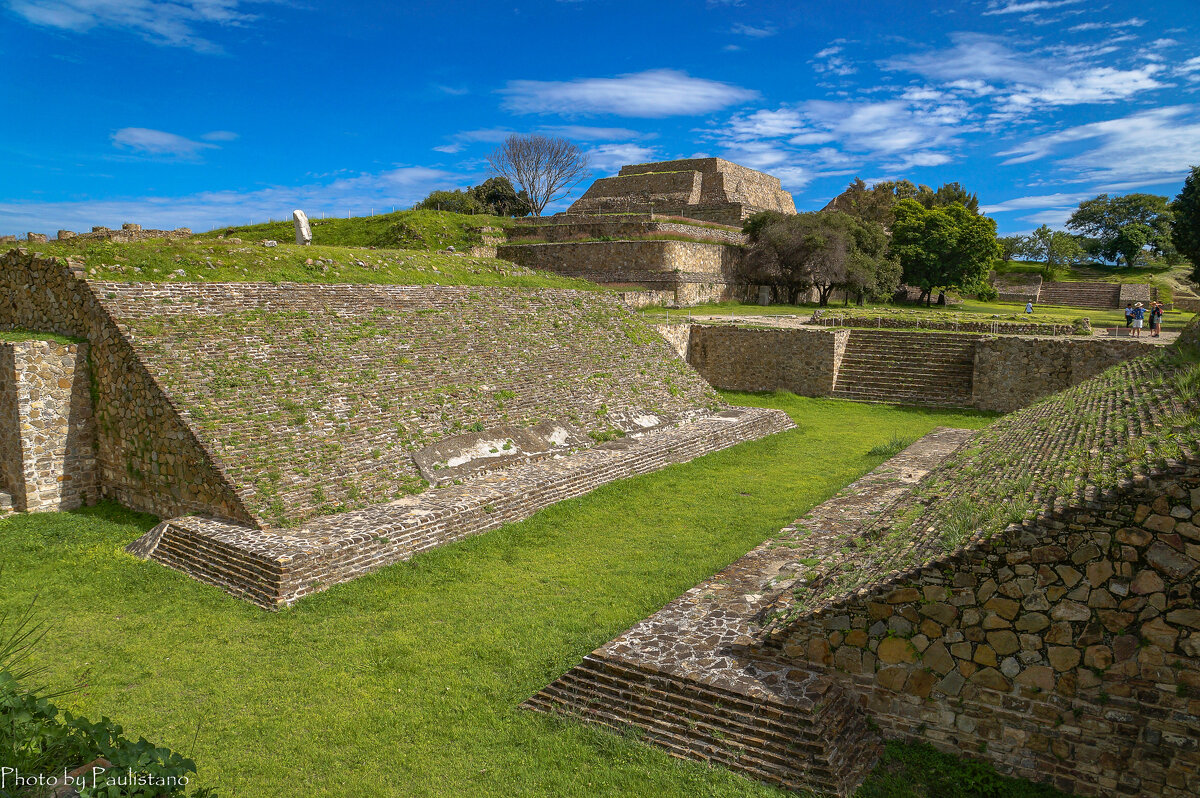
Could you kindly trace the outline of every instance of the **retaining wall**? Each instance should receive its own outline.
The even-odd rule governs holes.
[[[718,325],[670,325],[687,329],[686,338],[682,331],[663,331],[672,343],[710,384],[720,389],[751,391],[784,390],[806,396],[830,396],[836,386],[836,379],[852,330],[811,328],[768,329]],[[1037,399],[1083,381],[1117,363],[1157,351],[1131,340],[1106,340],[1079,337],[1035,338],[963,335],[975,345],[971,406],[979,409],[1006,412],[1026,406]],[[897,333],[896,341],[907,340],[919,357],[920,335]],[[880,394],[878,401],[889,401],[888,396]]]

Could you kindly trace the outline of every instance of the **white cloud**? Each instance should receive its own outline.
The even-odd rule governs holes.
[[[322,213],[333,216],[358,215],[411,206],[435,189],[464,187],[474,177],[421,166],[404,166],[381,172],[292,187],[276,186],[249,192],[217,191],[177,197],[157,196],[91,201],[0,203],[0,229],[15,233],[29,230],[50,232],[57,229],[87,230],[94,225],[118,226],[124,222],[136,222],[148,228],[169,229],[188,226],[196,231],[290,217],[293,208],[304,208],[310,217],[320,218]]]
[[[1025,196],[1012,199],[989,205],[981,206],[980,210],[987,214],[1036,209],[1076,207],[1079,202],[1093,195],[1086,193],[1055,193],[1057,194]]]
[[[1191,104],[1142,111],[1122,118],[1086,124],[1031,139],[1000,154],[1006,164],[1017,164],[1035,161],[1066,151],[1073,152],[1055,163],[1069,182],[1091,182],[1101,184],[1102,189],[1118,191],[1182,179],[1191,164],[1200,162],[1200,107]]]
[[[684,72],[668,69],[659,69],[633,74],[620,75],[614,78],[582,78],[569,81],[543,81],[523,80],[511,81],[500,93],[504,95],[503,108],[516,114],[559,114],[565,116],[607,114],[629,117],[654,118],[701,115],[756,99],[757,92],[730,84],[690,76]]]
[[[623,165],[653,162],[656,158],[656,154],[653,149],[630,143],[615,143],[613,144],[602,144],[587,151],[590,167],[594,171],[608,173],[615,172]]]
[[[638,131],[626,128],[614,127],[598,127],[574,125],[563,125],[561,126],[549,126],[540,128],[540,133],[585,141],[619,141],[642,138],[647,136]]]
[[[1001,3],[995,2],[991,3],[990,8],[982,13],[985,15],[1000,15],[1056,9],[1065,6],[1079,3],[1083,0],[1028,0],[1024,2],[1005,2]]]
[[[1131,27],[1140,27],[1146,24],[1147,20],[1135,17],[1123,21],[1105,22],[1088,22],[1073,26],[1068,30],[1072,32],[1079,32],[1108,29],[1115,30]]]
[[[201,141],[197,141],[172,133],[146,128],[128,127],[116,131],[110,138],[116,147],[154,156],[164,156],[185,159],[196,159],[204,149],[216,149],[218,145]],[[228,141],[236,138],[236,134],[225,131],[215,131],[202,137],[211,141]]]
[[[242,0],[174,0],[168,3],[157,0],[8,0],[9,7],[29,23],[82,33],[98,27],[104,27],[130,30],[157,44],[190,48],[198,51],[219,52],[220,47],[199,33],[198,29],[203,25],[240,26],[254,20],[255,16],[239,10]]]
[[[817,73],[828,73],[842,76],[846,76],[857,72],[857,68],[843,56],[844,49],[840,44],[836,43],[819,51],[809,63]]]
[[[774,36],[777,32],[776,28],[768,25],[764,26],[753,26],[742,23],[737,23],[731,29],[733,33],[754,38],[764,38]]]

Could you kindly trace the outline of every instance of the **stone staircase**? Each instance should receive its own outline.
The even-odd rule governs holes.
[[[1112,309],[1120,307],[1121,285],[1116,283],[1094,282],[1042,282],[1037,299],[1038,304],[1065,306],[1094,309]]]
[[[850,333],[831,397],[861,401],[944,406],[970,406],[972,399],[972,382],[977,336],[942,333],[903,332],[853,329]]]
[[[789,667],[791,677],[802,676],[798,683],[787,684],[777,666],[764,668],[773,678],[759,682],[752,666],[745,666],[741,684],[732,689],[706,684],[701,674],[688,677],[616,658],[591,656],[526,702],[524,706],[535,711],[573,715],[624,733],[633,730],[641,740],[662,747],[673,755],[722,765],[788,789],[850,795],[874,763],[881,745],[854,696],[829,677]]]

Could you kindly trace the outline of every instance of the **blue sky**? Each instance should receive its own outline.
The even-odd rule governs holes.
[[[341,216],[409,206],[433,189],[463,187],[488,177],[486,156],[509,131],[567,135],[590,152],[596,177],[612,174],[623,164],[701,155],[721,156],[780,176],[802,210],[820,208],[852,179],[907,178],[932,185],[957,179],[978,194],[1003,233],[1062,223],[1078,201],[1103,191],[1176,194],[1190,164],[1200,164],[1200,4],[1193,0],[970,0],[925,3],[912,0],[618,2],[614,0],[406,3],[221,0],[0,0],[0,92],[9,114],[0,130],[0,233],[47,232],[134,221],[146,226],[207,228],[289,216],[292,209]]]

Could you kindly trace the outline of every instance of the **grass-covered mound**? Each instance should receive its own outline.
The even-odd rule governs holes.
[[[518,705],[600,645],[740,556],[884,459],[867,453],[897,435],[921,435],[936,426],[979,426],[989,419],[978,414],[854,404],[840,401],[730,394],[729,402],[777,407],[789,411],[800,428],[619,483],[546,509],[530,519],[420,556],[309,598],[289,611],[266,613],[211,587],[120,551],[155,523],[107,506],[77,513],[14,516],[0,521],[0,561],[6,565],[0,610],[24,607],[40,591],[42,614],[55,620],[37,655],[55,685],[70,683],[84,670],[92,671],[89,690],[61,699],[66,708],[91,716],[119,716],[129,732],[188,753],[201,763],[200,784],[237,796],[540,796],[783,797],[787,794],[723,770],[676,760],[663,751],[591,726],[525,712]]]
[[[487,215],[469,215],[433,210],[407,210],[365,217],[310,219],[314,245],[433,250],[443,250],[451,246],[461,252],[482,244],[485,228],[502,231],[516,223],[512,218]],[[290,219],[255,225],[216,228],[212,233],[255,241],[272,238],[281,242],[294,241],[294,222]]]
[[[213,236],[177,240],[157,239],[124,244],[102,241],[79,240],[53,241],[26,245],[33,252],[82,260],[88,279],[127,282],[278,282],[340,284],[445,285],[485,285],[530,288],[567,288],[598,291],[596,284],[537,271],[502,260],[471,257],[455,253],[339,246],[299,246],[282,241],[275,247],[264,247],[255,240],[233,241]]]

